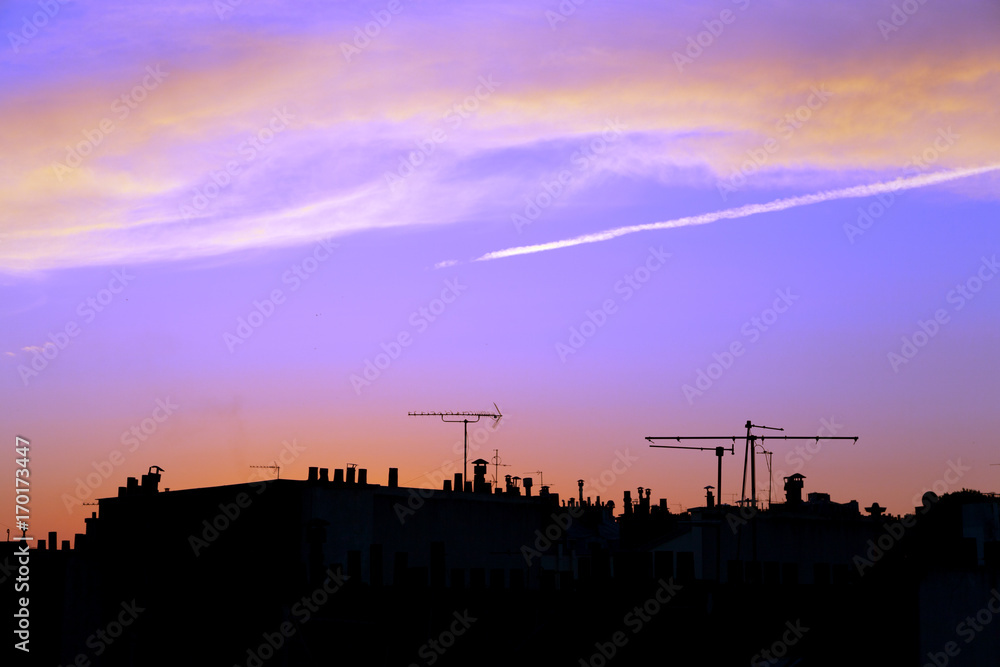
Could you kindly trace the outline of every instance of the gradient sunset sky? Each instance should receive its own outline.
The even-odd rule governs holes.
[[[858,445],[831,441],[803,457],[788,443],[772,441],[776,497],[784,474],[803,473],[809,490],[905,513],[926,488],[1000,490],[1000,340],[1000,6],[995,2],[582,2],[295,2],[43,2],[4,3],[0,65],[0,421],[9,446],[0,468],[12,475],[15,435],[31,440],[32,532],[82,533],[91,502],[158,464],[164,488],[240,483],[284,452],[281,477],[305,479],[307,466],[360,465],[377,484],[394,465],[404,485],[438,486],[430,472],[457,458],[462,426],[408,417],[407,411],[503,410],[500,427],[474,426],[471,459],[501,451],[505,474],[539,477],[566,498],[586,479],[585,494],[621,502],[622,490],[648,486],[674,510],[703,503],[703,486],[716,483],[712,454],[647,449],[646,435],[739,434],[746,419],[803,435],[858,435]],[[723,501],[738,495],[743,453],[725,459]]]

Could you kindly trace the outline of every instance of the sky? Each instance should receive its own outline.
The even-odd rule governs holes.
[[[308,466],[365,468],[377,484],[396,466],[401,484],[433,487],[462,468],[462,427],[410,411],[502,411],[504,419],[470,425],[470,459],[501,457],[500,475],[531,476],[561,495],[620,500],[625,489],[649,488],[675,511],[704,503],[704,486],[717,483],[713,452],[649,449],[645,436],[740,435],[747,419],[800,436],[857,436],[859,441],[765,442],[773,467],[758,459],[758,487],[780,499],[783,475],[803,473],[806,490],[910,512],[924,491],[1000,490],[1000,412],[1000,264],[1000,5],[987,1],[899,2],[473,2],[67,2],[6,2],[0,10],[0,434],[10,444],[0,470],[14,473],[16,436],[30,441],[30,532],[82,533],[93,502],[154,465],[164,468],[161,489],[247,482],[272,471],[249,466],[279,464],[281,478],[305,478]],[[740,497],[743,450],[724,457],[722,500]]]

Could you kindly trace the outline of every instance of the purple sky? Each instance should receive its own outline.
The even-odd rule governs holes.
[[[908,4],[845,2],[587,3],[267,3],[52,3],[9,2],[0,11],[6,41],[0,53],[0,406],[4,434],[29,437],[36,527],[82,533],[83,501],[113,494],[125,478],[160,464],[167,488],[237,482],[285,452],[282,476],[304,477],[306,467],[359,463],[377,483],[396,465],[405,484],[436,485],[431,471],[454,459],[461,427],[406,417],[407,411],[501,409],[506,416],[496,431],[475,427],[478,458],[499,449],[507,475],[542,470],[553,491],[610,497],[642,485],[677,508],[699,504],[716,471],[710,453],[647,450],[644,435],[739,433],[746,419],[803,434],[859,435],[858,445],[830,441],[811,452],[772,442],[776,496],[784,474],[806,474],[806,489],[904,512],[927,487],[998,489],[996,398],[1000,392],[998,173],[1000,166],[1000,6],[986,2]],[[726,457],[723,500],[739,492],[742,457]],[[638,459],[621,474],[609,472],[626,450]]]

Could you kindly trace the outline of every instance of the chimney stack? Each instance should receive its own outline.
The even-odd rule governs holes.
[[[398,468],[390,468],[388,478],[388,488],[398,488]]]
[[[308,482],[316,482],[318,479],[318,467],[314,466],[310,466],[308,469]]]
[[[344,484],[344,470],[339,468],[334,469],[334,483],[340,484]]]
[[[354,484],[356,479],[356,472],[357,464],[353,464],[349,463],[346,470],[346,482],[349,484]]]
[[[531,495],[531,490],[533,486],[533,480],[530,476],[523,479],[522,483],[525,490],[525,495],[530,498]]]
[[[584,503],[583,488],[585,483],[583,479],[579,479],[577,483],[578,483],[579,495],[579,503],[582,507]]]
[[[322,483],[329,483],[329,472],[328,468],[319,468],[319,481]]]
[[[358,469],[358,484],[363,485],[367,485],[367,469]]]

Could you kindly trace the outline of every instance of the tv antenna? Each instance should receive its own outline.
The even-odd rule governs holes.
[[[280,467],[274,462],[270,465],[254,465],[248,466],[253,469],[255,468],[264,469],[271,469],[275,470],[276,474],[276,479],[280,479]]]
[[[756,449],[758,445],[763,446],[765,440],[813,440],[817,442],[824,440],[851,440],[856,444],[858,436],[818,436],[759,435],[751,432],[755,429],[785,431],[781,428],[754,424],[748,420],[745,425],[746,434],[737,436],[673,436],[652,438],[648,437],[647,440],[661,439],[682,441],[683,440],[715,440],[730,441],[734,447],[736,438],[745,438],[746,444],[744,461],[743,480],[740,505],[751,504],[755,509],[757,506],[756,473]],[[750,476],[750,497],[747,496],[747,474],[749,470]],[[720,456],[720,476],[721,474],[721,454],[716,454]],[[649,445],[654,448],[658,445]]]
[[[494,488],[497,488],[498,478],[498,467],[512,467],[508,464],[502,464],[501,461],[502,460],[499,456],[498,449],[494,449],[494,456],[491,460],[491,462],[494,466],[494,473],[493,484]]]
[[[539,486],[544,486],[543,472],[541,470],[537,471],[529,471],[521,474],[538,474],[539,476],[540,482]]]
[[[487,412],[409,412],[407,416],[439,416],[443,422],[464,423],[464,448],[463,471],[463,485],[468,480],[467,471],[468,441],[468,423],[478,423],[482,417],[492,418],[494,422],[491,428],[496,429],[503,415],[501,413],[495,402],[494,403],[495,413]]]
[[[735,437],[732,437],[731,445],[728,449],[722,446],[712,447],[683,446],[679,445],[659,445],[651,444],[650,447],[655,448],[668,448],[707,451],[713,451],[717,457],[718,461],[717,482],[716,490],[721,503],[722,475],[723,455],[726,450],[733,456],[735,452]],[[679,441],[696,439],[700,440],[707,439],[720,439],[708,436],[681,436],[677,437],[646,437],[647,441],[671,439]]]

